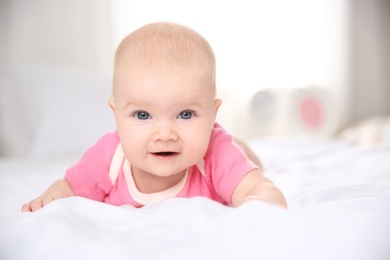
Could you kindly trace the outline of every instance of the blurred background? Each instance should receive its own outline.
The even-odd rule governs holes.
[[[26,73],[30,73],[24,81],[33,82],[32,74],[44,77],[56,76],[59,82],[58,68],[92,74],[109,85],[112,73],[114,52],[120,41],[130,32],[147,23],[158,21],[170,21],[184,24],[196,30],[206,38],[214,49],[217,61],[217,82],[219,95],[224,101],[218,119],[233,134],[246,138],[274,134],[314,134],[333,136],[345,128],[367,118],[390,115],[390,0],[267,0],[216,1],[204,0],[190,1],[168,0],[164,1],[136,0],[0,0],[0,65],[2,105],[0,134],[7,139],[24,127],[7,128],[21,114],[14,111],[19,109],[12,95],[15,81],[12,77],[24,77]],[[32,84],[30,88],[24,89],[29,93],[37,93]],[[12,149],[3,142],[2,151]],[[104,95],[109,96],[109,90],[104,90]],[[42,93],[33,96],[42,99]],[[102,105],[109,111],[106,101]],[[27,141],[31,134],[24,137]],[[10,110],[10,104],[16,107]]]

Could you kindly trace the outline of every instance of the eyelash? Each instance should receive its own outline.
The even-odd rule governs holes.
[[[198,115],[192,110],[182,110],[184,111],[180,112],[177,118],[183,119],[184,120],[188,120]],[[132,116],[135,117],[140,120],[147,120],[152,118],[148,112],[144,111],[135,111]],[[190,117],[188,118],[183,118],[183,114],[185,113],[189,113],[190,115]]]

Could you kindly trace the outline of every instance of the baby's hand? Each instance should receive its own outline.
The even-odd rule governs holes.
[[[33,212],[43,207],[43,204],[42,199],[38,198],[24,204],[21,209],[22,212]]]
[[[39,197],[23,205],[21,209],[22,212],[34,212],[40,209],[55,200],[72,196],[76,196],[75,195],[72,189],[66,179],[61,179],[56,182],[51,186]]]
[[[34,212],[45,206],[51,202],[58,199],[63,198],[58,195],[52,196],[46,196],[42,195],[42,196],[35,199],[23,205],[21,209],[22,212]]]

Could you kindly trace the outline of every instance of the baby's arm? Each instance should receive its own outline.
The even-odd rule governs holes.
[[[73,190],[66,179],[65,178],[59,180],[54,183],[39,197],[23,205],[21,209],[24,212],[33,212],[45,206],[49,203],[55,200],[72,196],[76,196]]]
[[[253,200],[260,200],[264,201],[269,202],[282,207],[287,208],[287,203],[284,196],[278,188],[269,180],[264,176],[260,170],[253,170],[246,175],[239,183],[235,189],[232,195],[232,205],[235,207],[239,206],[248,201]]]

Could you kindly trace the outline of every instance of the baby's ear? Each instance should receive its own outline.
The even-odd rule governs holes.
[[[220,99],[215,99],[214,104],[214,120],[216,119],[218,111],[222,103],[222,100]]]
[[[113,112],[115,112],[116,108],[114,97],[111,96],[108,101],[109,105]]]

